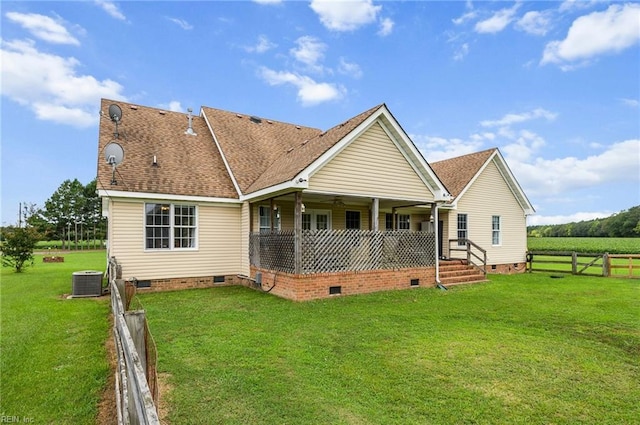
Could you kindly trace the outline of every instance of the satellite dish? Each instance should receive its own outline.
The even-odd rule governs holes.
[[[105,159],[109,165],[115,166],[119,165],[123,161],[124,155],[124,150],[119,144],[115,142],[110,142],[104,149]]]
[[[104,153],[105,159],[108,164],[112,166],[112,176],[111,185],[117,185],[117,180],[116,182],[115,175],[116,167],[123,161],[124,155],[124,150],[119,144],[115,142],[110,142],[104,149]]]
[[[121,108],[117,105],[113,104],[109,106],[108,110],[109,116],[111,120],[117,123],[122,119],[122,112]]]

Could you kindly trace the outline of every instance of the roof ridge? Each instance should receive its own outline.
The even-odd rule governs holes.
[[[322,130],[316,127],[312,127],[304,125],[279,120],[257,115],[249,114],[241,112],[233,111],[202,105],[201,108],[206,108],[212,110],[230,114],[238,116],[242,118],[245,117],[249,118],[254,117],[259,118],[262,120],[272,123],[276,123],[289,126],[304,128],[309,130],[313,130],[322,131]]]
[[[470,156],[474,156],[485,153],[500,150],[496,147],[491,148],[485,149],[481,151],[473,152],[457,156],[437,161],[430,162],[430,164],[434,164],[443,163],[449,161],[457,160]]]

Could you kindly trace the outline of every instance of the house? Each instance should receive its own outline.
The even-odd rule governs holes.
[[[442,177],[426,161],[384,103],[380,104],[330,129],[323,130],[206,107],[197,116],[103,99],[99,133],[98,190],[108,222],[108,254],[121,264],[123,277],[153,290],[235,284],[254,285],[282,297],[300,300],[418,286],[432,286],[440,281],[440,257],[458,257],[482,270],[483,279],[487,264],[499,266],[499,271],[524,262],[526,247],[520,237],[526,233],[524,216],[533,211],[498,150],[480,152],[472,172],[465,162],[440,162]],[[491,226],[486,237],[486,216],[497,216],[499,245],[492,245]],[[467,214],[467,234],[455,227],[460,215]],[[109,155],[115,145],[122,149],[122,161],[115,161]],[[481,244],[487,247],[486,261],[474,253]],[[112,116],[111,110],[120,110],[119,117]],[[487,197],[479,200],[484,189]]]

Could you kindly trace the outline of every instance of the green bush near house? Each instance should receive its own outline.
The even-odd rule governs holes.
[[[519,424],[540,423],[569,424],[606,424],[637,423],[640,413],[640,292],[636,281],[575,276],[553,279],[547,274],[527,274],[511,276],[490,276],[491,283],[454,287],[447,291],[424,288],[296,303],[244,288],[232,287],[139,295],[157,344],[160,374],[170,391],[162,395],[172,424],[214,423],[235,424]]]
[[[20,423],[75,424],[95,424],[98,409],[98,403],[105,387],[109,371],[104,341],[109,337],[109,297],[75,299],[69,300],[62,295],[71,293],[72,272],[83,270],[105,270],[105,251],[84,253],[66,253],[64,263],[43,263],[42,256],[36,254],[34,265],[18,274],[7,268],[3,268],[0,283],[0,351],[0,413],[7,417],[20,417]]]

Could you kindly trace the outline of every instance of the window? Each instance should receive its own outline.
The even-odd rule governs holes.
[[[393,227],[393,214],[389,213],[386,213],[385,216],[385,228],[387,231],[391,231],[394,230]]]
[[[465,240],[469,238],[468,237],[467,214],[457,214],[457,237],[459,246],[467,244]]]
[[[406,214],[398,214],[398,230],[410,230],[410,215]]]
[[[501,220],[500,216],[492,216],[492,245],[500,245],[501,243]]]
[[[271,230],[271,208],[268,206],[259,206],[259,218],[260,232],[267,232]],[[274,230],[280,230],[280,211],[278,207],[274,211],[275,216],[274,225]]]
[[[331,215],[329,210],[307,210],[307,212],[302,214],[302,230],[325,230],[330,229],[331,225]]]
[[[171,249],[196,248],[196,206],[180,205],[147,203],[145,206],[145,249]]]
[[[346,211],[346,229],[360,229],[360,211]]]

